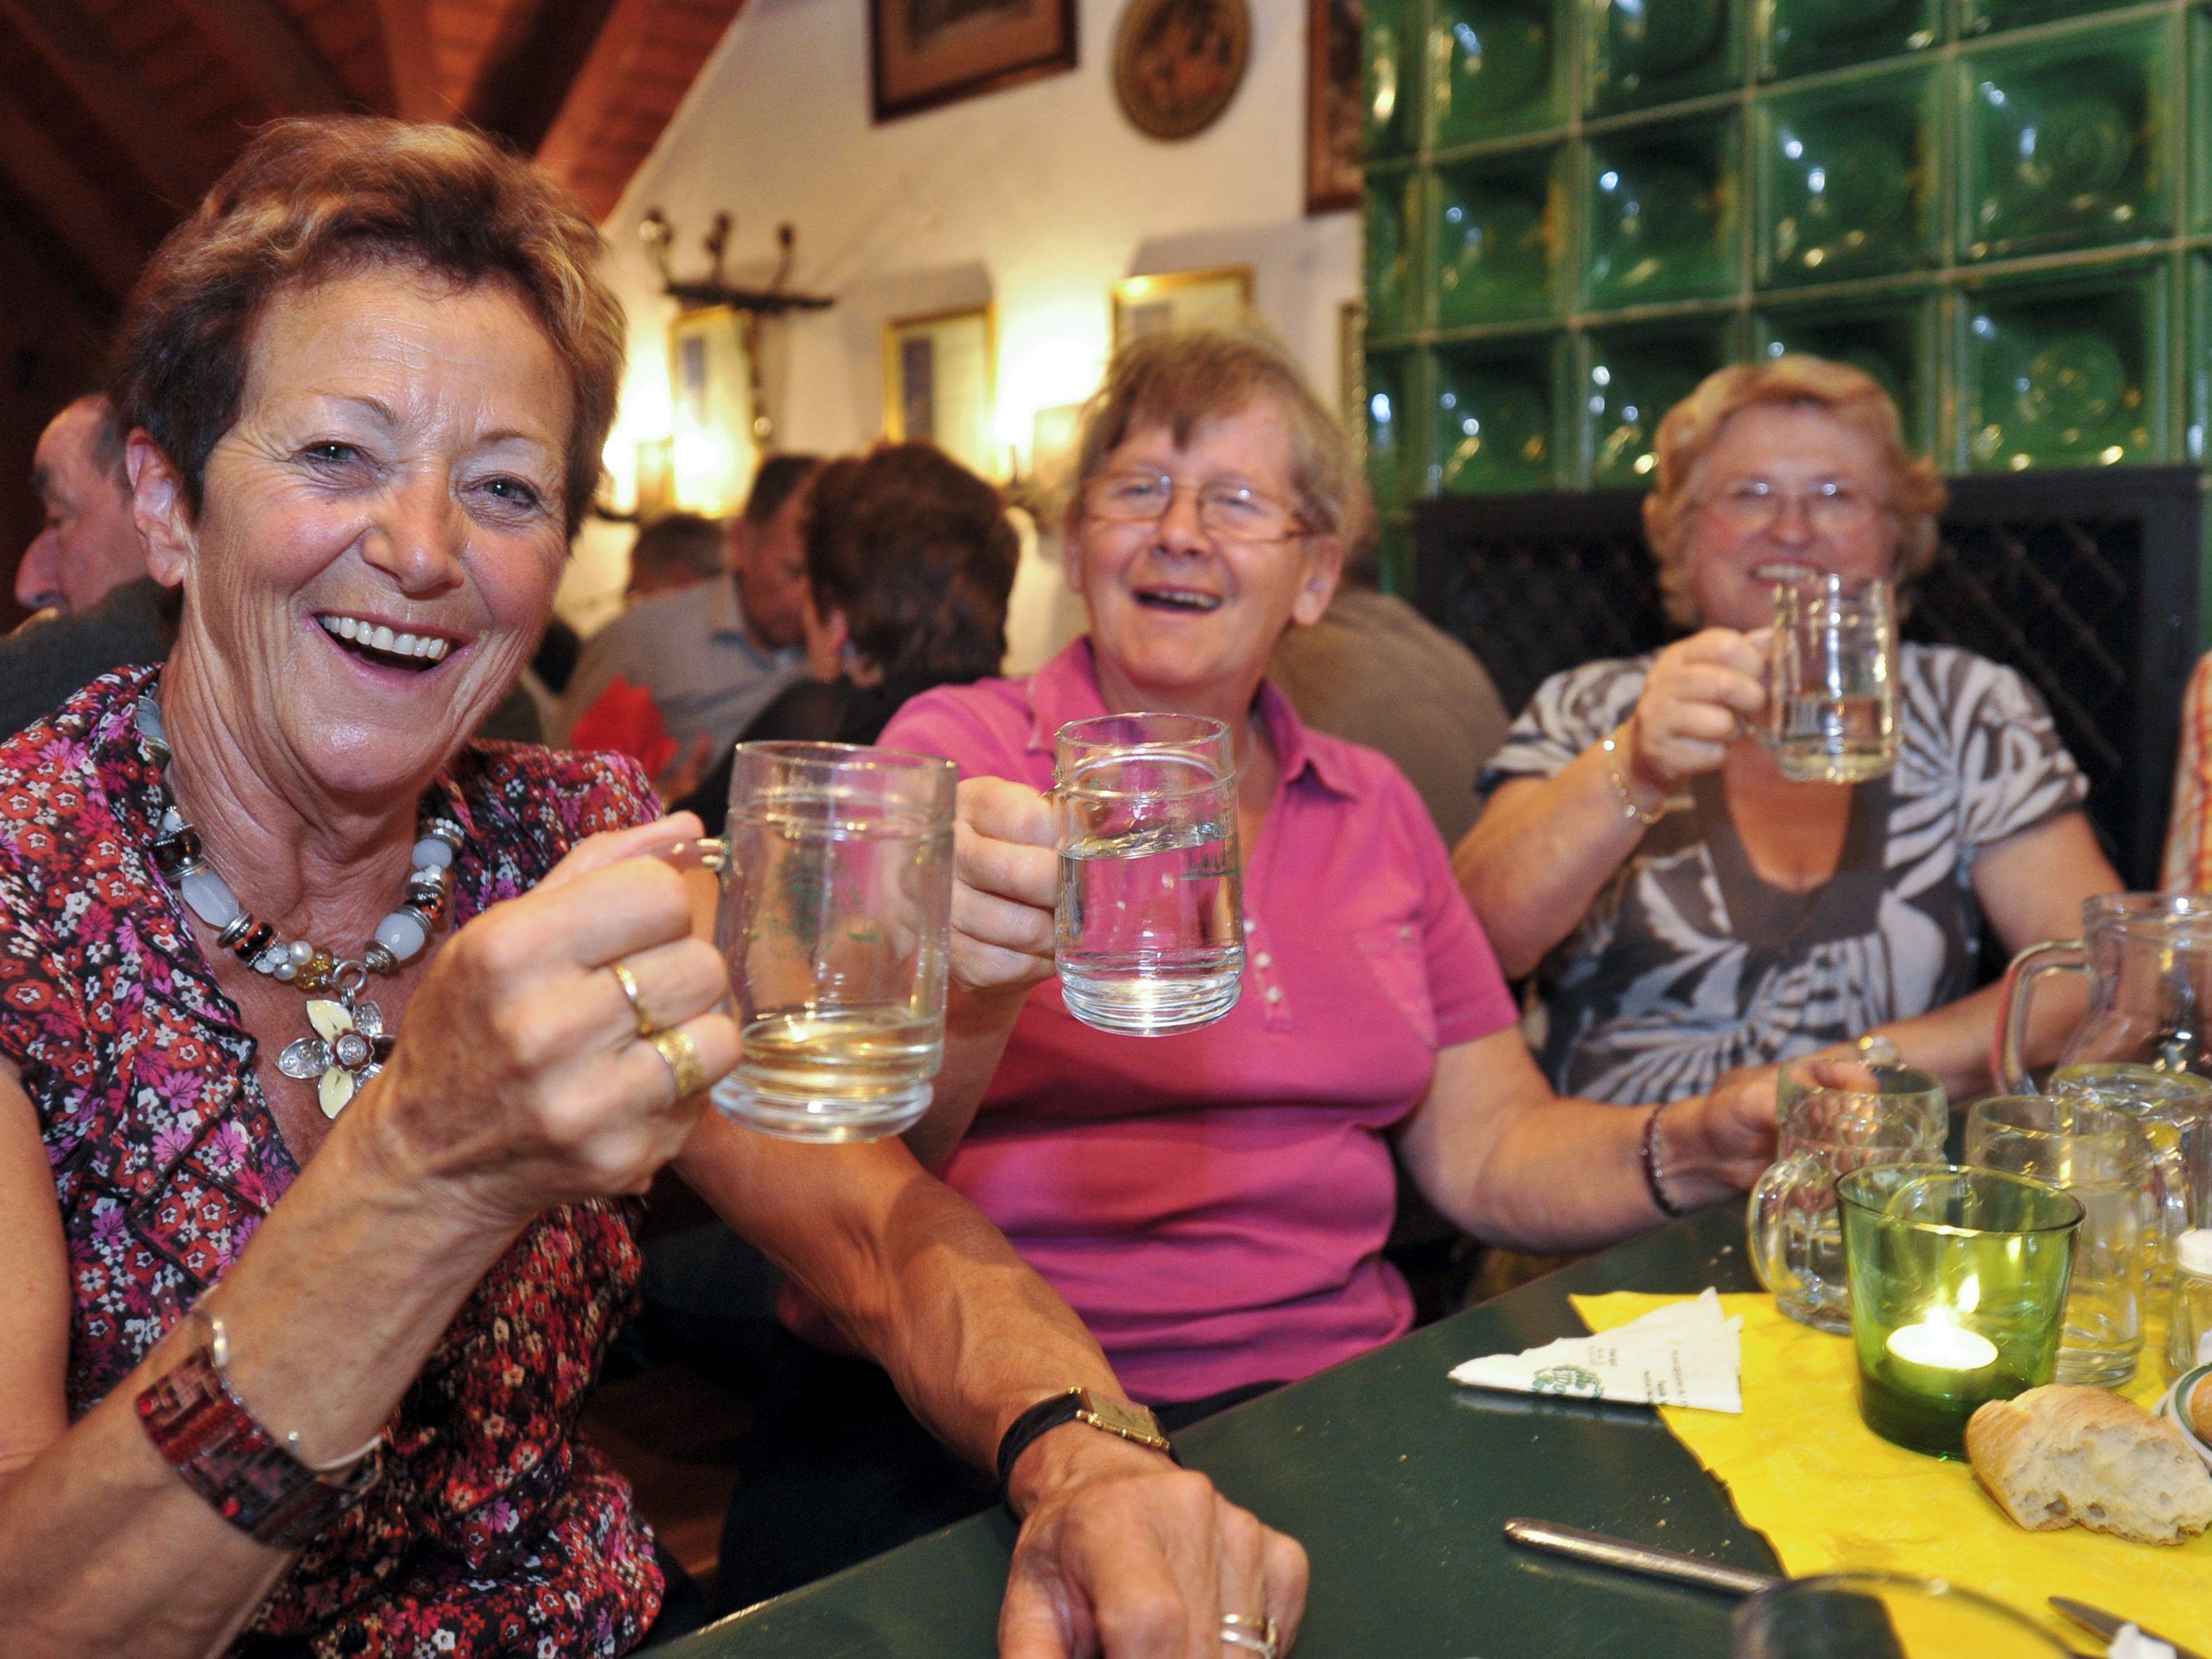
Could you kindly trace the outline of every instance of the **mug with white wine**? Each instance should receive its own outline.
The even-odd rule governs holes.
[[[885,749],[818,743],[761,743],[737,746],[724,840],[685,843],[665,856],[678,866],[710,871],[719,884],[715,938],[727,963],[744,1047],[738,1064],[712,1091],[714,1104],[748,1126],[788,1139],[832,1142],[879,1138],[906,1129],[927,1110],[944,1051],[957,767],[944,759]]]
[[[1767,720],[1749,728],[1775,752],[1783,776],[1793,781],[1854,783],[1888,773],[1896,764],[1900,742],[1897,684],[1897,629],[1893,589],[1887,580],[1805,570],[1777,583],[1768,676],[1770,702]]]

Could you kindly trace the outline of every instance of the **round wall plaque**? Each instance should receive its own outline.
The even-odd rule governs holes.
[[[1160,139],[1190,137],[1211,125],[1232,100],[1245,72],[1250,41],[1250,21],[1244,0],[1129,0],[1117,27],[1114,52],[1115,86],[1123,112],[1139,130]]]

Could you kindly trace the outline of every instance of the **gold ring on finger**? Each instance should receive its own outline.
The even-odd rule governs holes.
[[[1219,1639],[1222,1645],[1262,1656],[1262,1659],[1279,1659],[1279,1627],[1272,1618],[1232,1614],[1224,1614],[1220,1620]]]
[[[679,1027],[654,1031],[642,1039],[657,1051],[672,1073],[678,1101],[684,1100],[707,1085],[708,1075],[690,1035]]]
[[[633,1014],[637,1035],[641,1039],[650,1040],[661,1028],[652,1020],[643,1006],[640,988],[633,975],[622,963],[608,963],[609,969],[616,980]]]

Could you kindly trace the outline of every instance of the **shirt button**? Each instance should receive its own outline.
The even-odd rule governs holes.
[[[1266,991],[1266,1000],[1271,1004],[1279,1003],[1285,994],[1280,986],[1271,986]]]
[[[1397,932],[1401,940],[1407,940],[1412,939],[1413,933],[1413,928],[1409,925],[1401,925]]]
[[[1248,935],[1253,933],[1255,927],[1255,921],[1249,916],[1243,920],[1243,930]]]
[[[1271,956],[1263,951],[1256,953],[1253,959],[1255,967],[1261,969],[1267,969],[1271,964]]]

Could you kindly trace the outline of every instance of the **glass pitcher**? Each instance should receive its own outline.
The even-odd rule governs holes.
[[[2062,1068],[2116,1062],[2212,1077],[2212,896],[2105,895],[2084,902],[2082,938],[2040,943],[2019,953],[2006,973],[2000,1011],[1995,1071],[1999,1091],[2014,1094],[2035,1092],[2023,1054],[2034,981],[2051,972],[2083,974],[2092,981],[2090,1012],[2061,1056]]]

